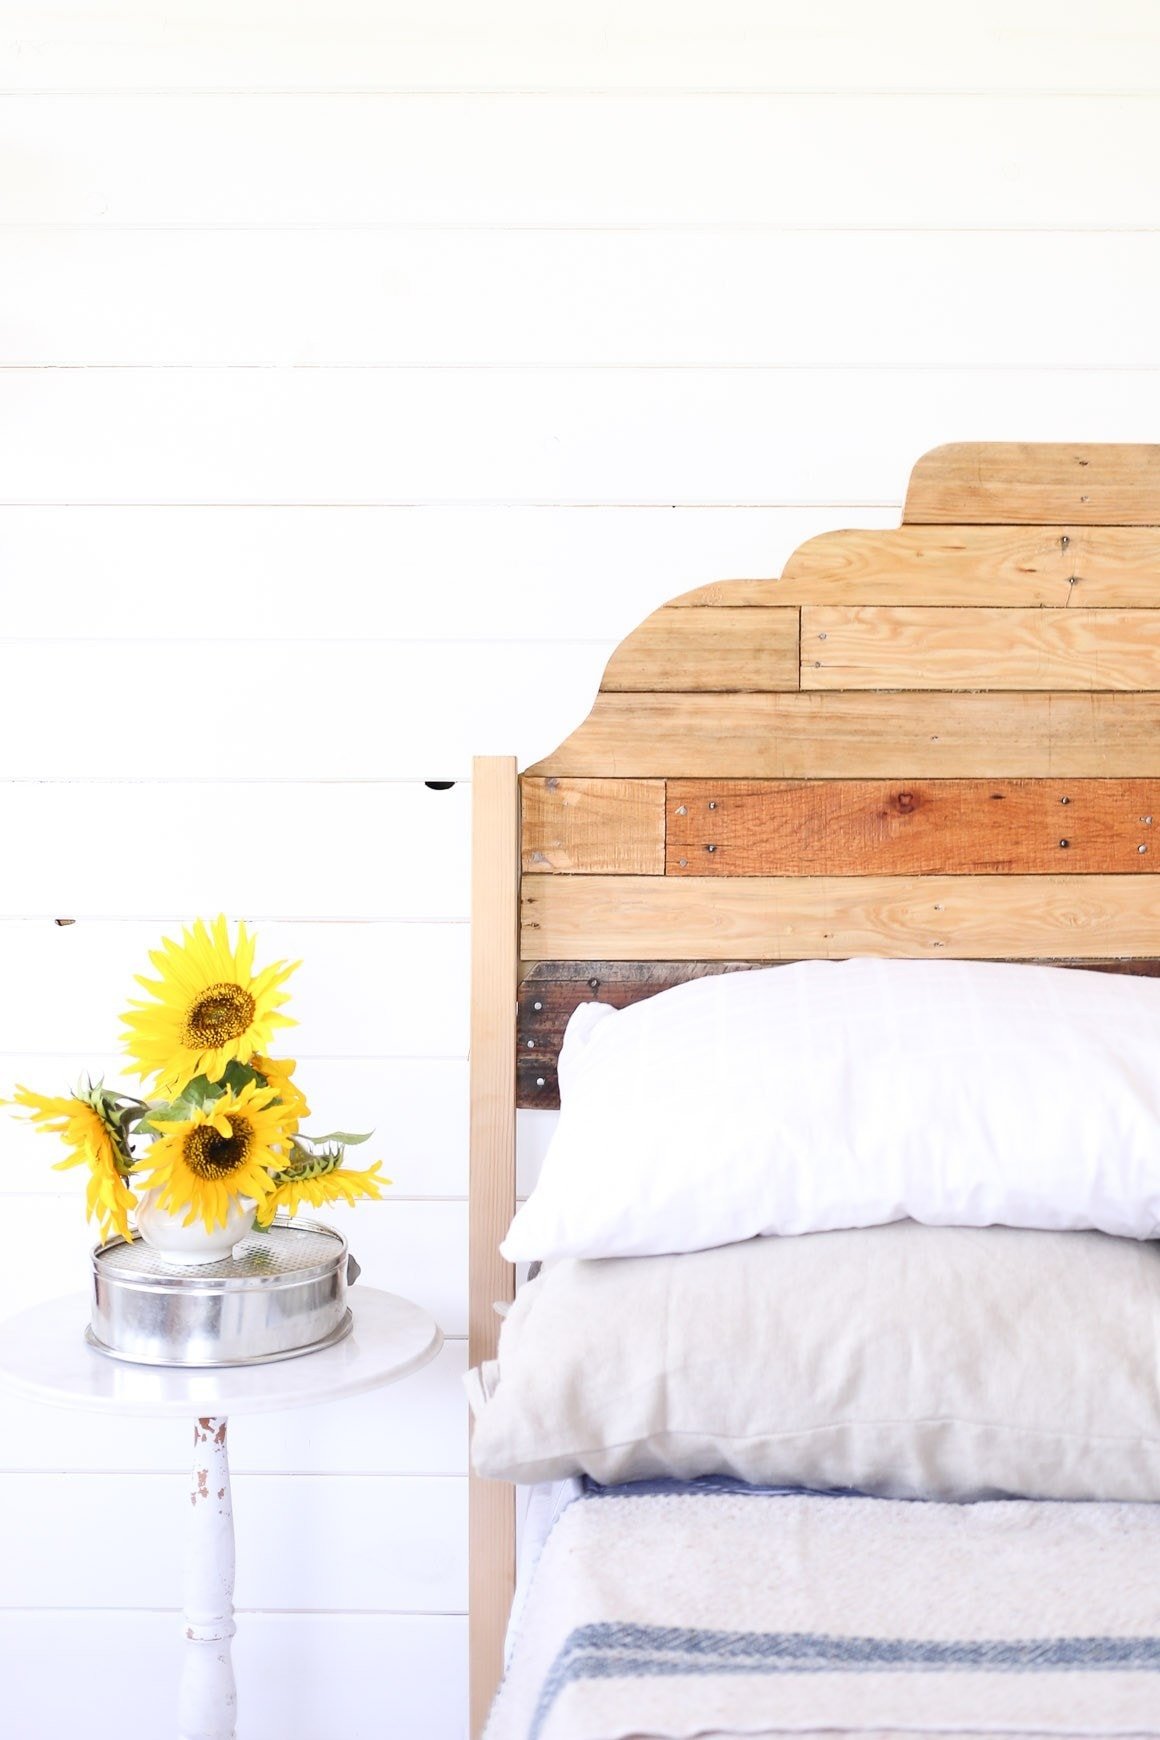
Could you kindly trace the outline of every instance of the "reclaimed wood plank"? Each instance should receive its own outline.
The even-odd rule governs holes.
[[[687,694],[598,695],[588,718],[552,753],[527,771],[540,776],[579,777],[839,778],[1004,777],[1160,777],[1160,695],[1149,693],[915,693],[827,692],[711,696]]]
[[[941,446],[922,456],[912,469],[903,516],[904,524],[929,523],[1055,524],[1061,522],[1114,525],[1155,525],[1160,519],[1160,445],[1103,443],[959,443]]]
[[[1073,606],[1092,608],[1150,607],[1160,604],[1160,531],[1152,527],[1067,526],[903,526],[893,531],[834,531],[809,540],[791,555],[772,593],[772,602],[810,604]]]
[[[667,790],[666,873],[673,876],[869,875],[1131,873],[1160,870],[1160,781],[1093,779],[1089,780],[803,781],[670,781]]]
[[[749,610],[726,607],[674,609],[666,606],[651,615],[621,642],[607,665],[600,685],[604,691],[791,691],[798,687],[799,641],[799,612],[795,609],[766,610],[756,617]]]
[[[521,951],[522,959],[739,959],[842,958],[854,954],[920,958],[1011,958],[1160,956],[1160,881],[1151,876],[988,876],[753,878],[574,878],[532,875],[522,878]]]
[[[772,593],[773,602],[812,604],[1063,606],[1081,604],[1089,608],[1146,607],[1160,604],[1160,532],[1151,527],[1088,527],[1072,524],[1052,527],[978,526],[904,526],[892,531],[857,530],[823,533],[800,546],[790,557]]]
[[[1078,539],[1076,527],[1028,528],[981,526],[902,527],[888,532],[846,531],[819,535],[799,547],[787,561],[776,593],[788,602],[862,604],[1067,605],[1071,591]],[[1131,534],[1144,540],[1160,572],[1160,541],[1151,531]],[[1153,583],[1160,598],[1160,577]]]
[[[1153,527],[1072,525],[1051,527],[981,526],[903,526],[894,530],[859,529],[826,531],[800,545],[789,557],[779,578],[721,580],[697,587],[672,601],[672,607],[779,607],[810,604],[1064,606],[1080,604],[1088,608],[1127,608],[1160,606],[1160,531]]]
[[[676,609],[780,607],[785,601],[781,596],[779,579],[771,576],[766,578],[730,579],[716,580],[697,587],[668,601],[666,608]]]
[[[665,802],[663,781],[542,779],[526,776],[521,779],[521,858],[523,870],[577,874],[605,873],[660,874],[664,871]]]
[[[1160,688],[1160,610],[1029,609],[980,607],[859,607],[822,605],[802,608],[802,689],[1145,690]]]
[[[557,1067],[567,1020],[580,1003],[595,1000],[623,1008],[696,977],[791,964],[787,962],[715,961],[591,961],[544,961],[525,966],[519,992],[519,1052],[517,1058],[517,1105],[522,1109],[558,1109],[560,1103]],[[1160,977],[1160,958],[1110,961],[1088,960],[1053,960],[1043,964],[1137,976]]]

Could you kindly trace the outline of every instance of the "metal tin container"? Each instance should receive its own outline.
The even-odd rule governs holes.
[[[93,1287],[89,1343],[104,1353],[135,1364],[207,1368],[265,1363],[312,1351],[343,1339],[353,1322],[346,1303],[347,1287],[359,1274],[342,1233],[316,1222],[276,1219],[269,1231],[247,1234],[225,1260],[185,1269],[163,1261],[140,1239],[127,1243],[118,1236],[93,1251]]]

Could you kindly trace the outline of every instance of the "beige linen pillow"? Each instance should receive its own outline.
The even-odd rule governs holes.
[[[682,1255],[559,1261],[521,1291],[502,1328],[497,1359],[468,1374],[475,1468],[485,1476],[527,1482],[586,1474],[603,1483],[724,1473],[752,1483],[847,1488],[889,1496],[952,1500],[1017,1495],[1062,1499],[1160,1500],[1160,1248],[1095,1232],[930,1227],[902,1220],[882,1227],[750,1241]]]

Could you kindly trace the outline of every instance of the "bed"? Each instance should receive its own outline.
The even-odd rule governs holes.
[[[938,448],[915,465],[899,530],[824,533],[796,550],[779,579],[725,581],[687,594],[653,614],[612,655],[590,716],[550,757],[519,775],[511,760],[485,757],[475,765],[470,1329],[472,1365],[494,1358],[498,1303],[514,1297],[515,1271],[497,1253],[516,1201],[515,1109],[558,1106],[557,1062],[566,1021],[581,1002],[627,1007],[688,981],[780,963],[860,957],[1046,962],[1154,978],[1160,970],[1160,896],[1152,820],[1160,814],[1160,447],[970,444]],[[776,1672],[804,1691],[777,1731],[887,1732],[1035,1732],[1036,1688],[1055,1675],[1073,1733],[1160,1733],[1160,1612],[1155,1611],[1156,1511],[1151,1505],[984,1504],[959,1508],[968,1601],[955,1651],[908,1660],[907,1611],[946,1599],[925,1531],[938,1507],[727,1486],[575,1488],[553,1521],[516,1628],[527,1646],[509,1675],[502,1737],[654,1732],[621,1725],[631,1682],[663,1735],[675,1695],[694,1733],[763,1732],[741,1694]],[[671,1625],[656,1627],[599,1588],[621,1530],[619,1504],[659,1566],[673,1547],[672,1517],[715,1514],[722,1528],[809,1543],[802,1565],[825,1562],[834,1528],[859,1518],[867,1573],[913,1535],[891,1607],[897,1638],[875,1623],[873,1603],[816,1618],[804,1592],[759,1614],[718,1594],[712,1612],[677,1602]],[[516,1578],[513,1488],[472,1478],[470,1508],[472,1728],[480,1735],[497,1682]],[[1047,1554],[1104,1567],[1059,1586],[1057,1652],[1027,1649],[1016,1607],[997,1613],[1020,1568],[1016,1543],[1045,1528]],[[825,1638],[862,1639],[862,1658],[829,1659]],[[1023,1716],[1012,1715],[1013,1686],[1029,1687]]]

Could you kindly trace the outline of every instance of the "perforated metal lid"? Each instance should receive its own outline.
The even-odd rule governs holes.
[[[162,1259],[140,1238],[128,1243],[117,1236],[93,1252],[93,1264],[105,1279],[155,1287],[170,1286],[184,1290],[201,1286],[218,1291],[282,1285],[332,1273],[345,1259],[347,1248],[345,1237],[335,1229],[312,1222],[275,1221],[267,1232],[252,1232],[241,1239],[229,1256],[213,1263],[180,1267]]]

